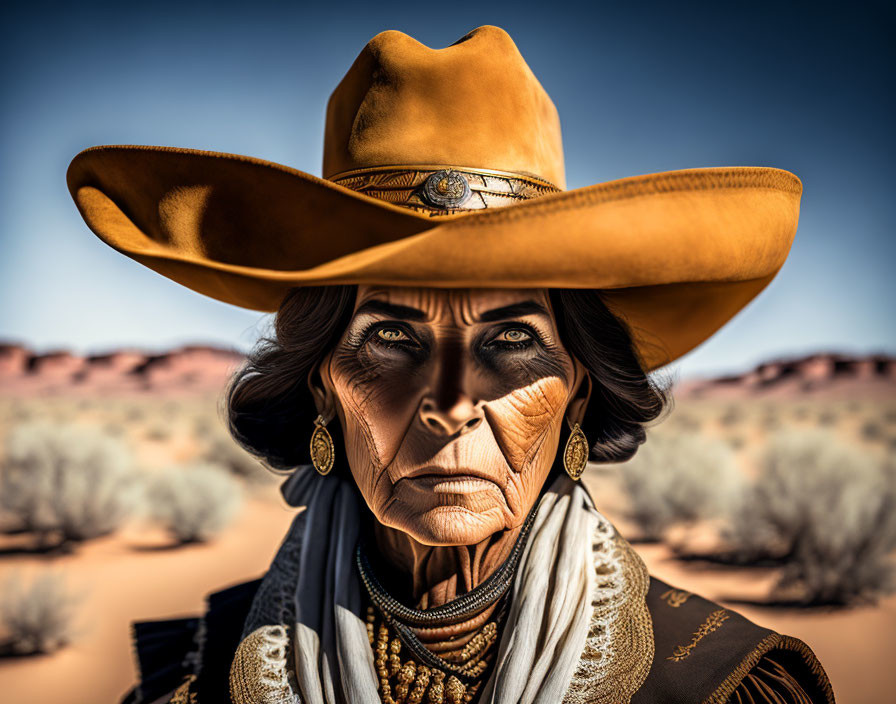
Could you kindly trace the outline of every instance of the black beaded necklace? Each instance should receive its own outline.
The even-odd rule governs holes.
[[[498,601],[506,592],[511,585],[537,511],[538,501],[527,517],[508,557],[490,577],[473,589],[459,597],[438,607],[426,610],[414,609],[403,604],[387,592],[374,572],[366,552],[364,542],[359,542],[356,551],[356,562],[362,580],[373,602],[384,614],[399,619],[407,625],[422,626],[434,626],[449,625],[463,620],[472,616]]]

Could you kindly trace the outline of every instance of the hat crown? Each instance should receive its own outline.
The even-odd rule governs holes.
[[[397,165],[432,165],[489,169],[533,175],[550,182],[561,188],[565,187],[563,155],[559,118],[556,108],[506,32],[495,26],[483,26],[472,31],[447,48],[433,50],[400,31],[390,30],[376,35],[364,48],[328,100],[322,173],[327,179],[350,170]]]

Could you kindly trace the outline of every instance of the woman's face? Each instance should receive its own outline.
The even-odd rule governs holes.
[[[551,469],[567,415],[578,421],[587,401],[579,392],[586,370],[562,346],[546,290],[455,290],[360,286],[351,320],[337,345],[319,366],[323,388],[311,383],[325,418],[339,415],[350,469],[370,509],[382,524],[404,531],[419,542],[430,545],[469,545],[482,541],[495,532],[522,524]]]

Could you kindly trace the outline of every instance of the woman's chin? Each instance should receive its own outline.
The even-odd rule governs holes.
[[[406,533],[420,544],[435,546],[472,545],[487,539],[495,533],[508,527],[505,518],[506,510],[497,504],[488,507],[480,506],[474,509],[463,504],[467,502],[449,503],[434,503],[430,507],[401,505],[397,502],[390,507],[389,525]]]

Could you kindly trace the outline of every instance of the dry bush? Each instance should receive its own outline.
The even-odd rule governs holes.
[[[729,537],[743,562],[772,557],[785,565],[775,594],[781,599],[787,595],[804,604],[842,604],[872,599],[893,589],[894,567],[889,556],[896,547],[896,477],[892,468],[882,466],[872,455],[841,444],[828,434],[816,430],[777,435],[770,441],[761,458],[759,475],[738,511],[734,513]]]
[[[39,533],[58,532],[64,541],[81,541],[113,532],[132,514],[139,498],[139,489],[130,451],[124,443],[91,426],[33,423],[16,427],[9,433],[6,443],[6,456],[0,472],[0,503],[5,511],[14,518],[22,529]]]
[[[236,477],[251,483],[262,484],[272,481],[276,475],[264,467],[262,463],[238,445],[223,428],[209,433],[204,439],[204,449],[202,453],[202,460],[225,468]]]
[[[164,402],[160,408],[166,419],[170,420],[178,418],[183,413],[184,407],[182,403],[177,400],[169,399]]]
[[[804,421],[808,419],[811,415],[811,411],[808,405],[800,404],[793,407],[791,414],[793,419],[799,421]]]
[[[767,433],[779,430],[783,424],[779,413],[775,410],[768,410],[759,418],[759,427]]]
[[[684,431],[690,433],[696,433],[702,426],[702,419],[697,413],[691,412],[678,408],[671,413],[664,424],[669,430]]]
[[[721,425],[726,427],[738,425],[746,419],[746,414],[741,406],[732,404],[726,408],[723,414],[719,418],[719,422]]]
[[[885,428],[879,421],[873,420],[867,420],[861,425],[860,432],[864,440],[872,442],[882,440],[885,436]]]
[[[159,474],[152,483],[148,492],[150,516],[165,527],[179,543],[205,542],[229,525],[237,516],[242,506],[243,498],[239,484],[224,468],[210,464],[196,464],[173,467]]]
[[[164,442],[170,440],[173,434],[171,427],[167,422],[161,421],[163,422],[153,422],[144,430],[144,437],[148,440],[156,442]]]
[[[206,441],[217,432],[220,432],[221,423],[213,416],[205,414],[201,414],[193,416],[193,435],[202,442]]]
[[[659,540],[666,529],[677,523],[694,521],[724,514],[733,503],[743,481],[731,450],[724,442],[698,434],[666,431],[651,434],[646,442],[633,459],[621,467],[622,483],[629,500],[629,516],[639,525],[644,540]]]
[[[103,427],[104,432],[108,435],[116,437],[122,437],[126,435],[127,429],[123,423],[116,421],[109,421],[104,424]]]
[[[735,433],[726,436],[726,441],[731,448],[735,450],[739,450],[745,447],[747,443],[747,438],[743,435]]]
[[[146,419],[147,411],[142,405],[132,405],[127,408],[124,414],[125,421],[129,424],[141,423]]]
[[[819,425],[826,426],[834,426],[838,424],[840,420],[840,414],[834,409],[829,408],[820,412],[817,420]]]
[[[23,402],[16,402],[9,411],[9,419],[14,423],[21,423],[31,421],[34,415],[33,409],[30,406]]]
[[[11,574],[0,590],[0,620],[4,634],[2,649],[5,654],[27,655],[51,653],[70,643],[75,635],[74,624],[75,611],[79,599],[70,593],[60,575],[50,572],[34,577],[27,586],[18,573]]]

